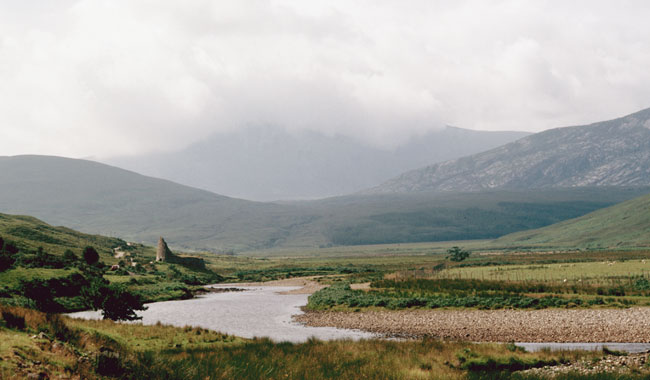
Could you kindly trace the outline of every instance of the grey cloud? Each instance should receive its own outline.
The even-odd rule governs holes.
[[[278,125],[294,131],[308,129],[360,138],[374,145],[394,146],[410,137],[447,124],[476,129],[535,130],[612,118],[650,105],[650,27],[646,22],[650,12],[643,1],[627,1],[624,6],[606,1],[549,2],[491,1],[408,2],[370,1],[307,2],[299,0],[229,2],[225,1],[120,0],[110,2],[82,0],[59,2],[6,2],[0,5],[0,137],[5,144],[5,154],[42,153],[75,156],[107,156],[169,150],[187,145],[220,130],[232,130],[252,125]]]

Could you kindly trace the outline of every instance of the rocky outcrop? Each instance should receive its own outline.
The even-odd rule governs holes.
[[[375,194],[388,193],[403,193],[427,191],[477,191],[493,189],[531,189],[588,186],[641,186],[650,185],[650,108],[618,119],[581,126],[554,129],[535,134],[486,152],[408,172],[366,192]]]

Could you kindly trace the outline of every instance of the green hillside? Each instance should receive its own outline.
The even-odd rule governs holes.
[[[312,201],[264,203],[231,198],[90,161],[46,156],[0,157],[0,213],[30,215],[53,225],[63,225],[85,233],[116,236],[128,241],[154,245],[163,235],[173,250],[223,252],[283,248],[310,248],[337,245],[354,245],[480,239],[492,239],[513,232],[537,228],[582,215],[650,192],[648,188],[607,187],[531,190],[364,195],[360,194]],[[10,235],[22,238],[49,231],[46,227],[24,231],[14,226]],[[106,255],[122,242],[107,240],[98,244]],[[40,245],[48,244],[46,238],[35,236]],[[64,239],[56,233],[53,242]],[[75,242],[72,235],[68,243]]]
[[[330,242],[339,245],[380,244],[398,242],[416,242],[485,239],[492,239],[512,232],[541,227],[586,214],[590,212],[622,201],[627,196],[646,193],[648,189],[617,189],[592,188],[582,189],[522,191],[498,191],[474,193],[442,193],[369,196],[346,199],[325,200],[318,204],[322,207],[337,210],[336,214],[331,216],[323,229]]]
[[[25,252],[36,251],[39,247],[52,255],[62,255],[66,250],[70,250],[79,256],[84,247],[93,246],[100,255],[101,260],[107,263],[117,262],[118,260],[114,258],[115,250],[127,252],[132,256],[138,256],[143,262],[155,258],[154,248],[138,244],[128,243],[121,239],[81,233],[65,227],[55,227],[30,216],[24,216],[0,214],[0,237],[7,243],[12,243],[20,250]]]
[[[253,202],[231,198],[167,181],[144,176],[122,169],[90,161],[47,156],[0,157],[0,213],[31,215],[51,224],[62,225],[84,232],[120,237],[126,240],[154,244],[163,235],[173,248],[196,250],[212,250],[266,247],[283,238],[294,225],[310,220],[292,206]]]
[[[592,248],[629,248],[650,247],[650,195],[646,195],[603,209],[588,214],[581,217],[569,220],[534,230],[518,232],[501,237],[493,242],[494,246],[513,247]]]
[[[68,228],[52,226],[32,217],[0,214],[0,304],[24,306],[50,312],[61,312],[79,310],[98,305],[94,302],[111,293],[120,298],[127,292],[145,302],[190,298],[194,292],[201,290],[199,285],[219,281],[223,278],[203,265],[203,261],[197,258],[168,262],[154,262],[155,252],[152,247],[126,242],[121,239],[81,233]]]

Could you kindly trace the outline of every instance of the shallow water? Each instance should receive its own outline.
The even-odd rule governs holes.
[[[312,337],[322,340],[371,338],[376,335],[365,332],[325,327],[308,327],[292,321],[291,315],[302,314],[300,307],[306,305],[308,294],[296,294],[286,295],[277,293],[298,289],[294,287],[273,287],[235,286],[247,290],[238,292],[211,293],[189,300],[160,302],[148,304],[148,310],[137,313],[144,318],[140,321],[146,325],[160,323],[182,327],[187,325],[209,329],[246,338],[267,337],[275,341],[303,342]],[[100,312],[87,311],[69,314],[74,318],[101,319]],[[233,287],[233,285],[216,285],[213,287]]]
[[[321,340],[374,338],[378,336],[367,332],[327,327],[309,327],[292,321],[292,315],[301,314],[300,307],[307,304],[308,294],[292,294],[288,295],[279,293],[297,289],[297,287],[276,287],[240,286],[232,285],[213,285],[217,288],[234,287],[246,290],[237,292],[211,293],[189,300],[160,302],[148,304],[148,310],[137,313],[144,318],[140,321],[147,325],[161,323],[180,327],[187,326],[201,327],[246,338],[267,337],[275,341],[304,342],[312,336]],[[613,350],[633,353],[650,351],[650,343],[535,343],[521,342],[515,344],[532,352],[547,348],[553,350],[602,350],[603,346]],[[101,314],[97,311],[87,311],[68,314],[74,318],[101,319]]]
[[[604,346],[611,350],[628,352],[629,353],[638,353],[650,351],[650,343],[530,343],[520,342],[515,345],[522,347],[531,352],[539,351],[547,348],[551,350],[589,350],[587,351],[602,350]]]

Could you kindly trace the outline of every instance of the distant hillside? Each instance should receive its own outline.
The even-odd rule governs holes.
[[[544,226],[581,215],[650,192],[649,188],[584,188],[531,191],[496,191],[480,193],[432,193],[346,196],[313,201],[300,201],[277,203],[262,203],[230,198],[91,161],[42,156],[0,157],[0,213],[32,215],[54,225],[63,225],[88,233],[116,236],[126,240],[154,245],[162,235],[173,249],[211,251],[215,252],[252,250],[279,247],[311,247],[335,245],[436,241],[456,239],[496,238],[508,233]]]
[[[303,207],[307,207],[314,213],[327,216],[310,223],[309,227],[322,232],[329,243],[343,245],[482,239],[495,238],[512,232],[545,226],[582,215],[650,192],[650,188],[622,188],[593,187],[582,188],[535,190],[505,190],[470,193],[420,193],[338,197],[318,201],[304,202]]]
[[[281,128],[268,127],[243,129],[233,132],[217,134],[177,152],[110,159],[107,163],[155,177],[168,179],[183,184],[241,198],[265,201],[295,199],[309,199],[353,193],[377,184],[406,171],[432,163],[444,161],[484,151],[529,135],[525,132],[496,132],[478,131],[449,127],[418,136],[395,149],[381,149],[353,139],[341,136],[328,136],[315,132],[298,131],[290,133]]]
[[[368,191],[368,193],[399,193],[429,191],[479,191],[487,189],[523,189],[588,186],[645,186],[650,184],[650,108],[618,119],[581,126],[555,129],[542,132],[485,152],[408,172]]]
[[[217,250],[227,248],[251,248],[272,246],[274,242],[284,237],[294,224],[300,223],[306,219],[291,206],[259,203],[230,198],[166,181],[144,176],[128,171],[91,161],[45,156],[0,157],[0,213],[33,215],[49,223],[68,226],[81,231],[111,236],[119,236],[127,240],[155,244],[161,235],[165,237],[172,247]]]
[[[97,235],[84,234],[65,227],[55,227],[45,223],[33,217],[27,216],[0,214],[0,237],[7,243],[13,244],[22,251],[35,251],[40,247],[50,254],[61,255],[68,249],[72,250],[76,255],[80,256],[84,247],[93,246],[106,262],[112,262],[115,248],[124,251],[128,251],[139,257],[152,259],[155,255],[152,248],[136,244],[128,245],[124,240]]]
[[[580,217],[535,230],[519,232],[504,236],[494,241],[494,246],[515,247],[594,248],[650,247],[650,195],[645,195],[629,201],[596,211]]]

